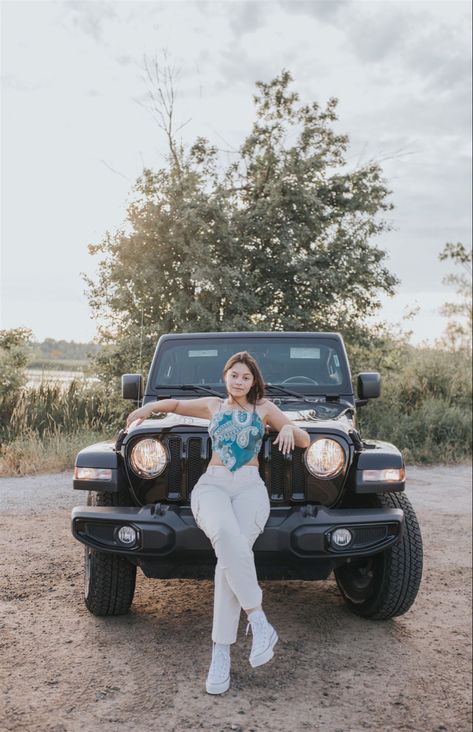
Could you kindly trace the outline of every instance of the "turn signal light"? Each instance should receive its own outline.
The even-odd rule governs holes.
[[[396,482],[403,481],[405,477],[405,468],[400,468],[398,469],[391,468],[387,469],[376,470],[370,469],[362,471],[362,479],[366,482]]]
[[[73,477],[77,480],[104,481],[112,479],[112,469],[101,468],[79,467],[75,467]]]

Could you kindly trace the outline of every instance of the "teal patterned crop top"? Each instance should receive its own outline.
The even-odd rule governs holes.
[[[212,442],[212,449],[219,457],[224,465],[233,472],[252,460],[259,452],[265,432],[265,427],[254,406],[253,412],[248,412],[244,410],[224,409],[220,408],[212,417],[209,423],[208,431]]]

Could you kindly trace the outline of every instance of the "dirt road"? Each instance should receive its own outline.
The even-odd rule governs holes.
[[[137,590],[130,615],[116,618],[94,618],[82,601],[82,547],[70,534],[70,508],[85,501],[85,495],[72,492],[71,473],[0,480],[1,594],[0,646],[2,699],[0,729],[57,732],[193,731],[280,732],[321,729],[325,732],[392,731],[470,731],[471,607],[471,467],[464,466],[407,469],[408,494],[417,512],[422,529],[425,552],[424,577],[416,603],[406,615],[390,621],[374,622],[355,617],[346,609],[333,579],[323,582],[262,582],[265,610],[281,636],[273,661],[258,669],[250,668],[247,658],[251,641],[242,615],[239,638],[232,651],[232,686],[224,696],[208,696],[203,689],[211,653],[212,582],[151,580],[138,573]]]

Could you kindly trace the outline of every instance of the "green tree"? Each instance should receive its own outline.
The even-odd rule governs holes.
[[[448,242],[439,255],[440,261],[452,261],[457,265],[462,268],[463,272],[447,275],[442,280],[442,284],[453,285],[457,293],[462,298],[458,303],[447,302],[439,310],[440,314],[449,319],[446,326],[444,334],[437,344],[452,350],[471,350],[472,346],[473,312],[472,303],[472,250],[467,251],[465,245],[459,242],[455,243]]]
[[[375,245],[375,238],[390,227],[381,215],[393,207],[378,163],[350,170],[346,160],[348,137],[334,132],[337,100],[331,98],[323,110],[317,103],[301,104],[297,93],[290,89],[292,78],[286,70],[269,83],[257,82],[256,121],[231,164],[223,167],[218,150],[202,137],[187,148],[177,141],[173,128],[174,96],[171,77],[155,67],[153,100],[160,125],[167,137],[169,152],[165,167],[156,172],[146,168],[134,187],[135,198],[128,208],[126,225],[89,248],[90,254],[102,256],[96,281],[86,278],[91,309],[99,321],[99,337],[108,347],[96,358],[100,371],[108,376],[147,365],[160,333],[176,331],[265,330],[338,330],[347,335],[365,334],[364,318],[378,308],[380,292],[393,293],[397,280],[384,265],[386,254]]]
[[[14,406],[26,381],[25,367],[28,361],[28,343],[32,336],[32,330],[20,327],[14,329],[0,330],[0,434],[4,433],[10,420]]]
[[[28,360],[28,343],[31,339],[32,333],[30,329],[20,327],[14,329],[4,330],[0,330],[0,397],[4,397],[10,393],[16,391],[23,386],[26,380],[25,368]]]

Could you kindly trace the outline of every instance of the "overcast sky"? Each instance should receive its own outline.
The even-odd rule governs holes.
[[[88,341],[96,334],[80,273],[94,274],[97,262],[87,253],[87,244],[100,242],[107,230],[114,231],[123,221],[131,188],[144,166],[161,167],[166,146],[161,132],[143,104],[148,88],[144,78],[143,59],[167,52],[170,60],[181,69],[178,87],[177,119],[189,122],[180,133],[188,143],[201,134],[223,149],[238,148],[254,120],[252,97],[256,80],[268,81],[287,67],[303,100],[324,103],[333,95],[339,98],[337,130],[350,135],[349,163],[354,167],[374,159],[381,161],[396,209],[389,214],[395,228],[376,243],[389,253],[389,266],[402,280],[396,296],[386,302],[378,317],[399,322],[406,309],[418,304],[421,312],[407,325],[414,330],[413,342],[439,337],[446,323],[436,311],[453,293],[441,280],[453,268],[437,258],[446,241],[471,242],[470,64],[470,3],[458,2],[355,0],[232,2],[98,2],[2,2],[2,33],[1,328],[30,327],[38,341],[48,337]]]

